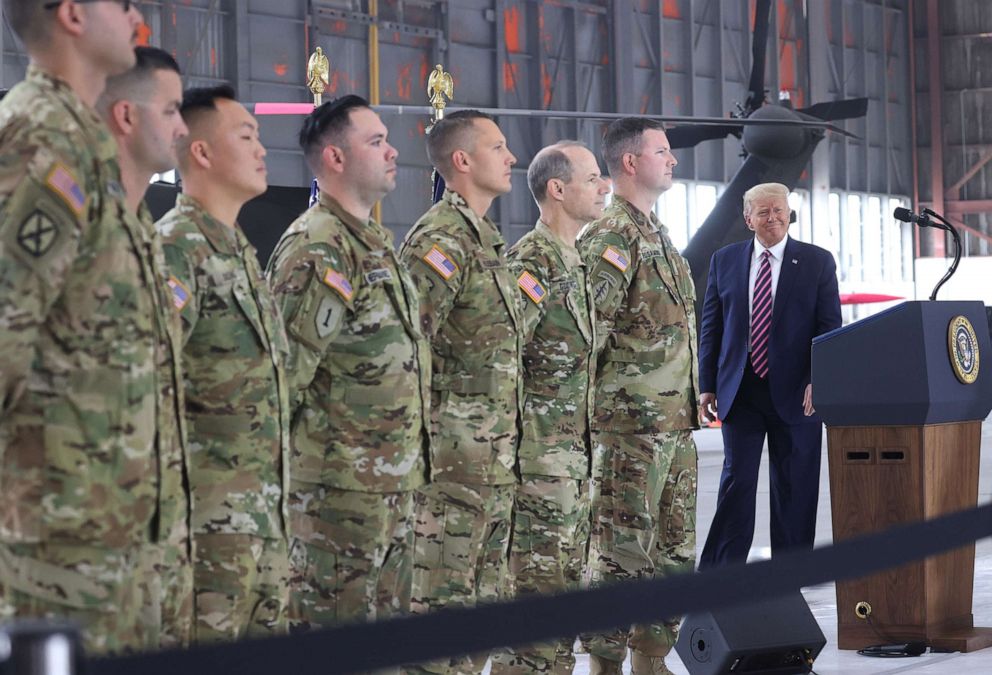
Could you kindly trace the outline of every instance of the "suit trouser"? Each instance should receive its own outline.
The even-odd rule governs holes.
[[[695,564],[695,530],[697,454],[691,431],[682,430],[650,435],[634,435],[597,432],[593,434],[592,523],[588,559],[587,576],[591,584],[604,584],[634,579],[655,578],[693,571]],[[608,633],[581,636],[583,648],[591,654],[614,661],[624,661],[628,647],[646,656],[663,657],[673,648],[678,635],[679,618],[673,617],[654,624],[620,627]]]
[[[822,428],[819,421],[788,425],[779,417],[772,402],[767,379],[759,379],[748,364],[736,397],[722,425],[725,454],[716,512],[700,559],[700,569],[715,565],[746,561],[753,539],[758,475],[764,440],[768,440],[770,476],[771,545],[773,553],[795,548],[810,549],[814,543],[819,484],[822,436]]]

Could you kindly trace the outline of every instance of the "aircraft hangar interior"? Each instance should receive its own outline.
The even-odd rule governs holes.
[[[245,203],[238,222],[265,268],[284,232],[311,204],[318,183],[300,145],[300,127],[316,105],[356,93],[377,112],[397,153],[395,182],[370,213],[391,232],[396,250],[434,202],[435,175],[424,142],[434,126],[461,109],[490,112],[514,157],[509,190],[494,198],[487,214],[508,249],[534,230],[542,214],[528,185],[528,169],[543,148],[569,138],[591,149],[605,178],[604,132],[621,117],[663,121],[666,141],[676,162],[669,185],[651,198],[666,241],[687,262],[685,288],[664,287],[685,313],[693,377],[707,379],[702,353],[713,345],[714,390],[723,392],[727,326],[713,327],[734,292],[716,289],[722,248],[757,240],[743,201],[756,184],[784,184],[791,216],[787,239],[822,248],[836,275],[837,320],[816,333],[801,382],[822,417],[822,467],[802,489],[783,474],[789,466],[759,449],[751,498],[731,505],[734,477],[729,445],[735,420],[691,424],[699,465],[693,493],[696,562],[707,560],[707,535],[726,509],[751,506],[753,538],[733,567],[706,563],[689,593],[673,584],[644,589],[643,608],[578,597],[555,608],[521,606],[520,621],[550,639],[557,617],[567,616],[584,633],[604,629],[615,612],[626,625],[648,620],[645,607],[673,605],[686,618],[678,644],[650,672],[632,660],[637,632],[633,628],[621,672],[707,675],[721,673],[992,673],[992,586],[992,530],[981,508],[992,496],[992,426],[986,421],[992,395],[992,0],[141,0],[115,3],[141,12],[135,43],[160,48],[176,58],[185,88],[229,85],[258,125],[269,190]],[[4,586],[24,577],[7,558],[8,494],[0,494],[0,674],[81,673],[15,663],[1,626],[24,616],[4,609]],[[738,276],[744,315],[740,373],[764,378],[757,363],[758,258]],[[792,551],[777,538],[785,502],[811,490],[815,548]],[[44,226],[34,223],[0,239],[0,333],[17,330],[5,307],[6,258],[18,243],[36,259],[47,255]],[[7,16],[0,34],[0,89],[15,90],[32,61]],[[507,666],[494,657],[476,672],[610,673],[577,638],[573,667]],[[181,170],[156,171],[145,200],[155,220],[170,212],[185,184]],[[256,647],[257,663],[306,662],[302,650],[327,659],[317,642],[294,644],[295,628],[283,647]],[[402,627],[373,636],[343,637],[337,649],[368,649],[379,657],[407,644]],[[30,469],[3,461],[16,388],[0,365],[0,473]],[[975,517],[946,522],[958,539],[919,529],[880,543],[870,535],[969,511]],[[431,658],[496,647],[460,633],[424,643]],[[635,263],[610,247],[585,262],[610,280]],[[255,672],[249,658],[204,654],[213,672]],[[464,268],[439,250],[422,257],[445,282]],[[179,668],[207,671],[193,660],[156,663],[151,658],[130,672],[176,672]],[[552,285],[519,277],[523,306],[538,305]],[[770,277],[785,301],[781,280],[806,260],[788,250]],[[0,200],[11,193],[5,167],[14,152],[0,127]],[[78,188],[71,172],[45,178],[70,205]],[[329,267],[322,282],[351,303],[352,285]],[[598,333],[589,343],[614,354],[631,347]],[[61,0],[44,6],[61,17],[64,3],[88,9],[103,0]],[[171,277],[172,300],[182,313],[190,289]],[[590,271],[589,302],[612,296]],[[602,589],[594,570],[569,590]],[[620,515],[594,505],[591,528]],[[85,672],[129,672],[108,658]],[[664,248],[640,250],[640,261],[666,259]],[[598,443],[587,449],[595,489]],[[658,332],[670,351],[683,333]],[[864,536],[864,556],[843,545]],[[318,320],[311,345],[327,337]],[[804,308],[824,302],[812,290]],[[605,202],[617,200],[615,178]],[[517,537],[508,542],[511,570]],[[490,626],[497,635],[515,621]],[[652,579],[678,579],[660,570]],[[362,415],[362,403],[344,413]]]

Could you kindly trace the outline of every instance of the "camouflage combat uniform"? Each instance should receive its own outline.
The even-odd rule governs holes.
[[[589,534],[588,480],[590,459],[591,380],[594,374],[594,322],[588,278],[578,251],[562,240],[541,221],[508,251],[509,264],[517,281],[523,305],[524,345],[524,404],[522,437],[518,453],[521,482],[516,494],[509,565],[516,595],[555,593],[579,588]],[[571,673],[575,664],[572,638],[549,643],[494,653],[492,673]]]
[[[414,490],[425,482],[429,416],[430,347],[421,330],[418,291],[395,256],[390,232],[372,220],[361,222],[323,192],[318,203],[296,220],[282,237],[269,264],[269,277],[287,323],[290,346],[290,387],[293,400],[292,433],[293,448],[289,504],[294,542],[291,559],[290,625],[292,630],[385,618],[409,611],[413,562],[413,524]]]
[[[516,282],[505,262],[504,240],[490,219],[478,217],[459,194],[447,189],[440,201],[421,217],[408,234],[400,253],[421,293],[424,325],[432,343],[432,375],[430,484],[418,491],[412,611],[421,613],[448,606],[468,606],[502,597],[516,477],[515,464],[521,401],[521,317]],[[480,672],[487,656],[483,654],[420,667],[428,672]]]
[[[115,143],[103,123],[67,85],[33,66],[0,104],[0,570],[0,618],[59,615],[83,626],[85,647],[94,652],[157,647],[158,625],[144,626],[144,584],[162,582],[144,568],[146,552],[157,545],[164,554],[181,556],[189,543],[180,534],[189,512],[181,474],[182,448],[177,439],[156,435],[157,425],[165,424],[179,391],[176,352],[166,327],[170,301],[146,232],[125,206]]]
[[[125,217],[138,220],[135,230],[143,235],[142,245],[153,265],[163,297],[160,304],[163,309],[161,330],[169,336],[168,349],[161,350],[158,360],[160,394],[157,410],[157,441],[167,469],[163,477],[162,495],[170,502],[162,511],[176,514],[167,518],[163,514],[163,523],[171,523],[162,543],[149,544],[144,550],[142,567],[145,578],[142,589],[145,598],[142,623],[149,628],[148,643],[164,648],[188,646],[192,641],[193,602],[192,534],[190,528],[190,504],[184,386],[180,364],[182,348],[182,326],[170,287],[162,242],[147,206],[142,202],[137,215],[127,211]]]
[[[602,217],[585,228],[578,245],[589,268],[597,317],[597,335],[603,343],[597,366],[593,428],[592,528],[587,572],[593,584],[693,571],[695,558],[695,512],[697,457],[691,430],[697,427],[697,391],[695,294],[689,268],[654,215],[646,215],[617,195]],[[623,661],[628,646],[645,656],[662,657],[670,651],[677,636],[678,622],[674,620],[583,638],[583,647],[592,654],[614,661]]]
[[[283,632],[286,624],[288,562],[285,490],[288,485],[288,400],[285,362],[289,350],[279,312],[257,260],[255,251],[238,227],[230,228],[209,215],[193,198],[183,194],[156,226],[164,241],[173,299],[182,319],[184,369],[193,502],[195,639],[203,641]]]

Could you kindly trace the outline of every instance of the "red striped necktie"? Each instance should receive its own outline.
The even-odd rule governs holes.
[[[754,372],[760,378],[765,378],[768,373],[768,344],[772,314],[771,274],[770,261],[771,253],[766,249],[762,254],[755,283],[752,307],[751,324],[751,361]]]

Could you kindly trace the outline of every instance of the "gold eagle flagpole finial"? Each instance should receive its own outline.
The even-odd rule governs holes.
[[[449,72],[445,72],[441,64],[437,64],[428,79],[427,93],[430,103],[433,108],[432,118],[426,130],[428,134],[434,126],[444,115],[444,109],[449,100],[453,98],[453,80]],[[445,189],[445,184],[443,179],[436,169],[432,171],[431,184],[432,203],[437,203],[441,198]]]
[[[320,106],[322,102],[322,95],[329,84],[329,61],[327,57],[320,46],[317,46],[315,51],[309,58],[307,68],[307,85],[313,96],[313,102],[315,107]]]
[[[444,71],[441,64],[437,63],[428,80],[428,94],[429,100],[434,110],[432,122],[435,122],[443,117],[444,113],[444,109],[448,102],[453,96],[453,81],[450,73]]]

